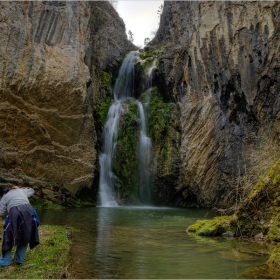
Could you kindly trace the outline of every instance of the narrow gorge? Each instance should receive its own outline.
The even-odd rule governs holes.
[[[229,229],[237,235],[253,236],[261,234],[271,241],[279,241],[279,202],[280,166],[279,162],[280,118],[280,3],[276,1],[165,1],[157,32],[152,40],[140,50],[127,39],[125,24],[116,11],[108,1],[1,1],[0,8],[0,185],[7,186],[18,185],[34,187],[38,199],[68,206],[87,206],[148,205],[182,207],[208,207],[228,216],[227,226],[218,231],[220,235]],[[190,229],[196,232],[201,228],[201,224]],[[247,222],[253,217],[254,221],[248,228]],[[236,221],[243,222],[242,228]]]

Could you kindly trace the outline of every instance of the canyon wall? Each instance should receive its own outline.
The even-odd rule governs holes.
[[[125,25],[111,5],[105,1],[86,2],[82,1],[29,1],[19,2],[5,1],[0,3],[0,170],[1,185],[9,186],[15,184],[34,187],[36,191],[36,195],[59,203],[72,204],[76,203],[74,199],[85,197],[89,200],[98,187],[98,183],[95,179],[95,170],[98,165],[96,148],[97,138],[94,117],[95,100],[103,91],[102,82],[94,69],[102,70],[112,65],[134,46],[127,40]]]
[[[165,1],[159,29],[155,37],[144,50],[158,57],[158,66],[154,76],[154,84],[158,89],[154,89],[151,101],[150,127],[154,146],[154,195],[158,203],[180,206],[191,205],[229,207],[240,202],[249,192],[258,175],[279,156],[279,114],[280,104],[279,93],[280,3],[275,1]],[[98,141],[112,96],[111,87],[124,53],[137,48],[127,40],[124,23],[112,6],[106,1],[26,1],[0,2],[0,184],[9,186],[15,184],[34,187],[38,196],[60,203],[74,205],[79,198],[92,199],[98,190],[98,169],[97,150],[101,147]]]
[[[254,181],[262,169],[272,163],[268,160],[278,156],[274,149],[279,143],[280,77],[279,73],[280,51],[280,3],[275,1],[165,1],[158,32],[145,50],[149,51],[163,48],[159,61],[157,83],[161,93],[167,102],[173,102],[179,108],[181,136],[180,153],[180,168],[179,175],[169,183],[165,180],[167,185],[176,185],[172,194],[165,195],[160,183],[162,179],[160,173],[155,176],[155,192],[164,197],[160,202],[184,206],[194,204],[206,206],[228,207],[240,200],[249,192],[250,186],[249,182]],[[270,152],[265,156],[261,153],[270,145]],[[248,190],[243,188],[247,180]]]

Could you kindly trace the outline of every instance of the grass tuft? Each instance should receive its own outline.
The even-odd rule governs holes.
[[[40,244],[31,250],[28,248],[25,258],[25,260],[23,264],[19,266],[12,261],[11,265],[8,267],[0,269],[0,279],[60,279],[68,277],[67,267],[69,263],[68,254],[70,248],[71,242],[68,238],[74,230],[68,227],[49,225],[42,225],[38,228],[40,239]],[[13,250],[15,252],[15,246]]]

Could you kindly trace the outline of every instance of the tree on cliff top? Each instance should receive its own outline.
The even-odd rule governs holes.
[[[134,35],[130,29],[128,32],[128,40],[133,43],[134,39],[133,37]]]
[[[148,37],[147,36],[144,40],[144,45],[146,45],[150,42],[150,38]]]

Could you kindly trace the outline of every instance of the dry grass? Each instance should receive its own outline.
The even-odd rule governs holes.
[[[242,175],[240,170],[240,172],[239,176],[230,178],[223,178],[223,180],[228,182],[231,187],[231,191],[227,195],[225,199],[225,203],[228,207],[224,209],[215,209],[224,215],[234,213],[238,209],[240,205],[248,196],[253,188],[260,179],[260,178],[280,157],[280,149],[278,145],[273,141],[270,135],[266,133],[262,133],[261,135],[255,136],[250,135],[251,145],[246,145],[246,149],[243,154],[243,158],[239,160],[238,166],[239,165],[241,170],[245,170]],[[248,142],[248,138],[243,140]]]

